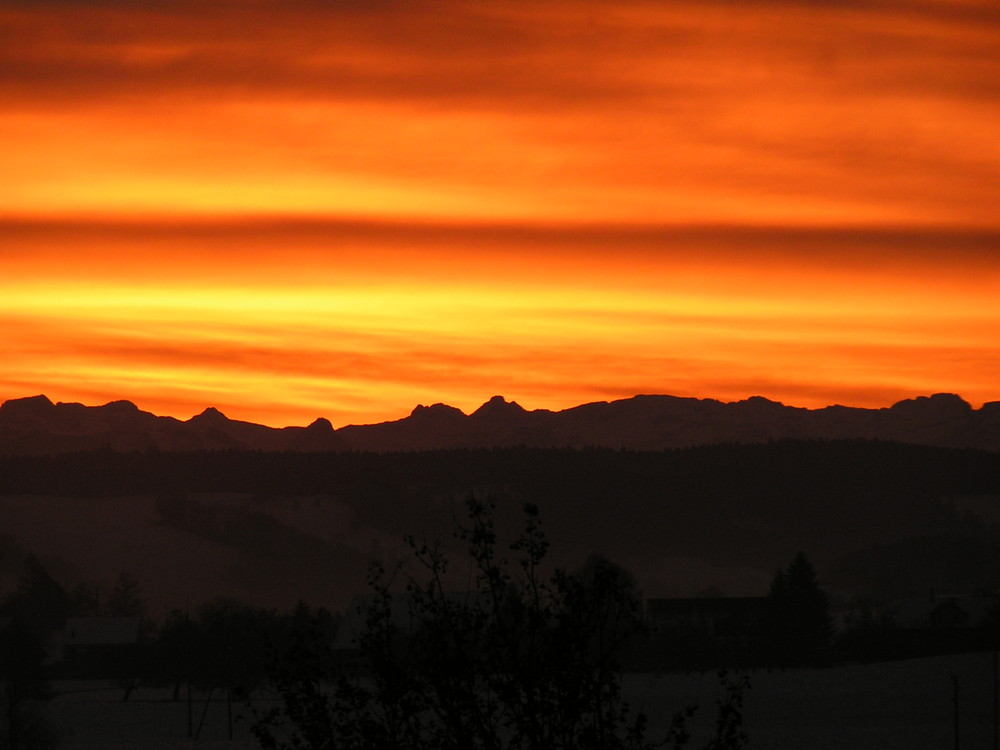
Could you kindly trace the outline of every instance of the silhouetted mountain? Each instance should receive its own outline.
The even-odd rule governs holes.
[[[389,451],[517,446],[546,447],[602,447],[653,450],[722,443],[758,443],[781,439],[877,439],[949,447],[1000,450],[1000,402],[987,403],[978,411],[953,393],[904,400],[889,408],[871,409],[836,406],[813,410],[788,406],[757,396],[731,404],[715,400],[646,395],[616,401],[589,403],[561,411],[529,410],[495,395],[469,416],[448,405],[417,406],[407,418],[371,425],[351,425],[336,429],[322,417],[307,427],[274,428],[230,419],[212,406],[186,422],[141,411],[131,402],[119,401],[92,408],[75,403],[53,403],[44,395],[8,401],[0,407],[0,454],[46,454],[105,447],[120,450],[173,450],[228,449],[327,451],[350,450]]]

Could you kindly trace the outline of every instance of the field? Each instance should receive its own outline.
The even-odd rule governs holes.
[[[761,750],[939,750],[954,747],[953,675],[958,675],[959,696],[960,747],[964,750],[993,749],[994,709],[993,654],[989,653],[939,657],[869,665],[857,665],[815,670],[761,671],[750,674],[752,686],[745,699],[745,726],[752,747]],[[656,711],[657,706],[674,706],[693,699],[701,705],[696,737],[706,739],[710,734],[718,681],[714,674],[685,676],[630,675],[625,685],[634,705],[644,707],[659,726],[670,711]]]
[[[858,665],[816,670],[758,671],[751,674],[752,687],[745,700],[745,726],[752,747],[761,750],[941,750],[954,747],[953,675],[958,676],[961,750],[988,750],[994,747],[994,700],[993,653],[919,659],[872,665]],[[245,720],[246,708],[234,703],[234,742],[228,742],[227,706],[223,695],[217,693],[209,704],[198,742],[188,738],[188,702],[173,702],[167,690],[139,689],[128,703],[121,703],[121,692],[106,682],[56,682],[56,698],[45,707],[46,720],[60,747],[70,750],[174,750],[184,748],[243,750],[256,747]],[[697,748],[712,732],[715,699],[720,695],[716,674],[683,675],[628,674],[624,689],[632,705],[649,713],[653,730],[664,730],[673,711],[692,701],[701,705],[692,727]],[[192,703],[192,724],[197,727],[206,704],[204,694],[196,694]]]

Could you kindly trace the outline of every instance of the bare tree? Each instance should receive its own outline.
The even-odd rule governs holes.
[[[369,582],[374,595],[358,614],[365,619],[356,641],[364,665],[360,671],[323,672],[315,649],[323,645],[302,640],[276,664],[273,676],[281,704],[257,718],[254,730],[263,747],[272,750],[315,748],[481,750],[648,750],[666,745],[680,748],[689,740],[684,721],[693,708],[677,714],[667,736],[655,742],[647,738],[647,717],[632,710],[622,696],[622,648],[642,630],[639,599],[630,576],[610,561],[594,557],[579,573],[545,572],[544,561],[549,548],[535,506],[526,506],[524,530],[510,545],[501,546],[492,519],[492,506],[472,499],[467,502],[468,520],[455,534],[466,547],[476,570],[474,590],[457,596],[444,587],[450,560],[440,545],[409,540],[420,574],[405,577],[401,567],[372,566]],[[736,701],[726,699],[727,712],[720,711],[718,736],[710,748],[738,748],[746,741],[740,726],[743,683],[732,683]],[[406,578],[402,593],[393,590],[394,577]]]

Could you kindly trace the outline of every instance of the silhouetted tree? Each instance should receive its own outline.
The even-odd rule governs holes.
[[[786,570],[779,570],[775,575],[769,591],[767,634],[773,657],[783,664],[816,664],[823,659],[829,646],[832,631],[827,597],[819,586],[815,569],[803,553],[799,553]]]
[[[29,555],[23,560],[23,570],[16,588],[4,602],[4,609],[12,616],[20,621],[25,628],[42,643],[50,633],[63,627],[70,611],[71,605],[70,597],[62,586],[51,577],[47,570],[35,556]]]
[[[69,615],[79,617],[90,617],[97,616],[100,611],[100,595],[96,586],[86,582],[79,582],[69,593]]]
[[[21,575],[16,588],[3,601],[2,613],[11,618],[0,638],[0,676],[3,680],[7,719],[8,744],[12,749],[42,747],[49,744],[44,725],[36,709],[36,703],[49,697],[45,663],[47,642],[53,632],[63,627],[71,607],[70,597],[62,586],[52,578],[39,560],[31,554],[23,559]]]
[[[231,598],[219,598],[203,607],[199,613],[198,627],[195,631],[194,683],[209,692],[195,736],[199,735],[212,694],[217,689],[224,689],[227,703],[229,738],[232,739],[232,700],[246,698],[266,674],[265,666],[268,643],[272,640],[277,629],[277,618],[274,612],[251,606]]]
[[[318,661],[317,667],[325,673],[331,673],[335,664],[331,647],[342,619],[324,607],[312,608],[304,600],[299,600],[291,613],[280,618],[273,630],[269,635],[266,671],[274,663],[282,661],[297,662],[302,654],[309,654],[314,661]]]
[[[247,692],[266,675],[265,665],[268,641],[276,627],[276,613],[252,606],[231,598],[219,598],[204,606],[199,613],[199,626],[200,654],[196,680],[204,688],[222,687],[235,689],[241,692]]]
[[[504,551],[493,525],[492,507],[470,498],[467,504],[469,523],[455,534],[468,548],[475,573],[475,590],[458,596],[444,589],[449,560],[439,545],[409,541],[421,575],[406,578],[405,594],[392,593],[393,578],[404,569],[372,565],[369,582],[375,596],[357,614],[365,620],[355,640],[364,664],[364,673],[324,671],[305,642],[296,659],[277,663],[272,673],[282,704],[258,717],[253,729],[264,748],[336,748],[424,750],[530,749],[639,750],[670,744],[677,749],[688,741],[684,720],[691,710],[678,714],[664,742],[648,741],[645,715],[632,712],[621,695],[621,646],[642,627],[638,599],[630,577],[610,562],[595,557],[577,574],[542,572],[548,546],[535,508],[527,505],[524,530]],[[738,748],[743,742],[739,705],[726,701],[734,710],[720,713],[719,734],[712,748]],[[736,694],[742,695],[743,684],[732,683]]]
[[[173,686],[173,700],[179,700],[181,687],[185,682],[189,683],[193,681],[200,647],[198,625],[186,613],[179,610],[173,610],[167,617],[151,650],[151,671],[152,679],[155,684],[169,684]]]
[[[40,638],[20,617],[13,617],[0,632],[0,680],[3,686],[3,706],[6,717],[6,746],[14,750],[46,746],[45,728],[35,708],[37,702],[47,700],[50,696],[45,666],[45,651]]]
[[[188,684],[189,705],[192,685],[207,693],[197,725],[191,729],[193,736],[197,738],[214,695],[220,689],[224,691],[229,712],[230,739],[232,732],[231,700],[247,698],[253,689],[266,675],[265,665],[269,644],[280,639],[280,622],[274,612],[252,606],[231,598],[218,598],[201,607],[195,619],[176,609],[170,613],[150,651],[151,677],[155,684],[173,684],[173,700],[179,700],[182,686]]]
[[[111,591],[103,605],[97,609],[101,616],[119,618],[139,618],[137,642],[125,645],[107,654],[105,668],[114,674],[114,683],[123,690],[122,700],[127,703],[132,692],[151,679],[154,666],[154,656],[151,636],[155,628],[152,622],[146,618],[147,606],[141,594],[139,582],[128,571],[122,571],[115,581]]]
[[[122,571],[119,575],[104,607],[105,614],[110,617],[144,617],[147,610],[146,604],[141,594],[139,583],[128,571]]]

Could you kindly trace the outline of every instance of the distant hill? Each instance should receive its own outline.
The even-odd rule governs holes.
[[[498,530],[506,536],[520,525],[522,504],[536,504],[552,545],[552,561],[572,569],[596,551],[631,570],[648,596],[695,596],[708,589],[745,597],[765,594],[773,574],[802,550],[817,567],[822,582],[838,591],[889,601],[938,594],[960,595],[1000,589],[1000,453],[865,440],[786,440],[763,444],[727,444],[661,451],[519,448],[402,452],[113,451],[100,449],[58,456],[0,456],[0,590],[11,591],[18,579],[19,550],[33,553],[63,572],[62,580],[112,581],[121,569],[136,575],[151,598],[173,608],[224,593],[271,606],[291,607],[299,597],[341,608],[363,588],[368,560],[407,557],[402,538],[438,539],[462,556],[451,532],[469,494],[496,502]],[[467,583],[468,567],[456,563],[457,587]]]
[[[556,411],[528,410],[497,395],[469,415],[446,405],[419,406],[403,420],[335,428],[322,417],[306,427],[273,428],[231,419],[212,407],[187,421],[153,415],[124,400],[96,407],[52,402],[44,396],[12,400],[0,405],[0,590],[12,590],[26,554],[37,554],[67,584],[110,581],[123,569],[136,575],[159,612],[223,594],[270,606],[290,607],[298,597],[342,608],[363,587],[368,560],[405,557],[403,535],[448,541],[469,494],[497,502],[499,528],[515,529],[523,502],[538,505],[553,545],[553,561],[571,568],[598,551],[633,571],[648,596],[693,596],[710,589],[733,595],[762,595],[774,572],[803,550],[817,566],[824,584],[846,594],[889,600],[938,592],[961,594],[1000,590],[1000,402],[975,409],[956,395],[935,394],[880,409],[790,407],[758,397],[734,403],[664,396],[643,396]]]
[[[812,410],[784,405],[758,396],[734,403],[659,395],[642,395],[615,401],[590,403],[560,411],[526,409],[497,395],[469,415],[445,404],[419,405],[406,418],[372,425],[350,425],[336,429],[322,417],[306,427],[276,428],[230,419],[213,407],[186,421],[142,411],[129,401],[116,401],[95,408],[76,403],[54,403],[43,395],[6,401],[0,408],[0,455],[45,455],[106,447],[122,451],[156,449],[172,451],[227,449],[274,451],[409,451],[516,446],[564,448],[597,447],[658,450],[724,443],[759,443],[782,439],[875,439],[945,447],[1000,451],[1000,402],[991,402],[976,410],[955,394],[937,394],[901,401],[887,408],[871,409],[835,406]]]

